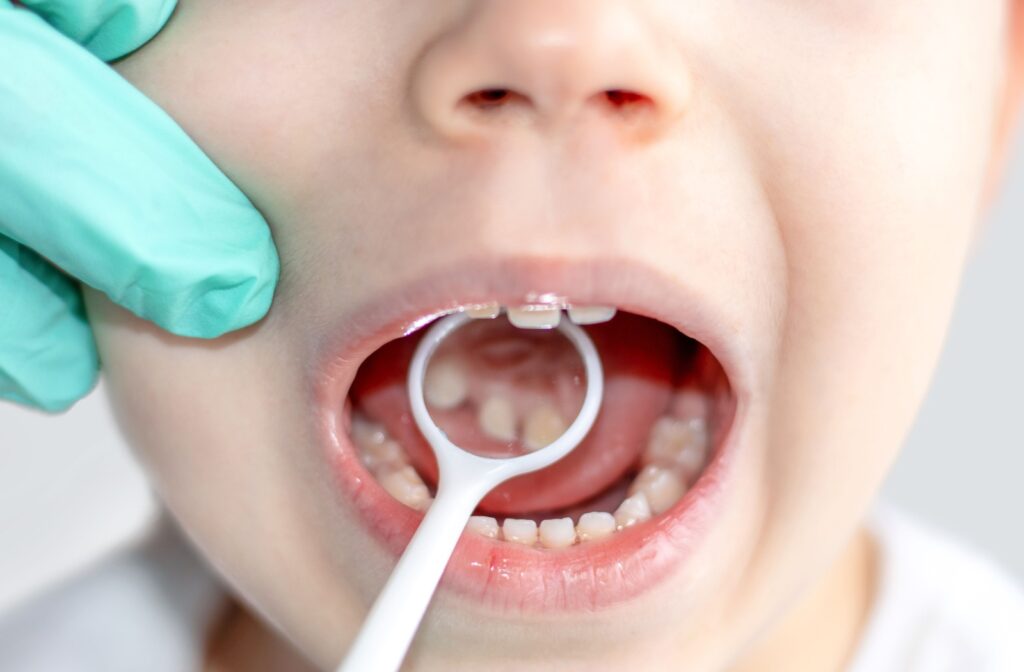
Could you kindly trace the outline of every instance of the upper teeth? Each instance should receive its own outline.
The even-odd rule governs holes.
[[[510,306],[507,310],[509,322],[516,327],[528,329],[551,329],[557,327],[561,318],[561,310],[555,306],[523,306],[514,308]]]
[[[616,313],[615,307],[593,306],[570,306],[568,309],[568,314],[570,318],[574,323],[582,325],[606,322],[612,319]]]
[[[517,306],[508,306],[504,308],[510,322],[518,328],[531,329],[552,329],[558,326],[562,315],[562,306],[553,304],[524,304]],[[565,308],[569,319],[578,325],[588,325],[610,321],[616,314],[616,308],[605,306],[582,306],[570,305]],[[503,310],[502,306],[496,302],[467,305],[461,309],[470,317],[476,319],[491,319],[497,317]]]

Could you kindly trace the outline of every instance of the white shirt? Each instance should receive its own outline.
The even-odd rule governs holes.
[[[142,544],[89,571],[12,614],[0,618],[0,672],[191,672],[201,668],[208,629],[227,604],[227,596],[216,579],[180,538],[166,518]],[[877,500],[867,519],[881,552],[878,589],[861,642],[847,672],[1024,672],[1024,592],[1008,572],[978,551],[884,500]]]

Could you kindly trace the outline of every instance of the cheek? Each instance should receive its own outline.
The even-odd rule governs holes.
[[[315,454],[301,447],[314,445],[305,405],[291,351],[275,336],[273,319],[216,341],[200,341],[172,336],[121,309],[96,292],[86,290],[86,302],[99,347],[107,390],[120,426],[162,500],[209,561],[253,607],[295,628],[307,637],[324,629],[344,630],[352,625],[338,620],[350,616],[340,605],[359,604],[339,580],[337,568],[324,567],[320,536],[308,528],[317,515],[312,499],[317,477],[311,462]],[[330,613],[322,615],[314,605],[334,605]],[[293,577],[295,566],[304,568],[301,577]]]

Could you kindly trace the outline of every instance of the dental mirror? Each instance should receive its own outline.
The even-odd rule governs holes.
[[[467,400],[468,391],[457,386],[464,385],[463,372],[445,372],[444,367],[459,365],[444,357],[447,340],[457,341],[460,329],[482,329],[481,322],[461,311],[438,320],[419,341],[410,365],[407,381],[412,417],[437,458],[439,474],[436,496],[369,613],[338,672],[390,672],[398,670],[463,530],[477,505],[491,490],[513,477],[543,469],[568,455],[585,437],[595,421],[603,396],[603,370],[596,348],[586,332],[568,319],[561,319],[555,329],[577,351],[576,363],[566,361],[565,350],[557,345],[539,347],[561,365],[581,365],[586,387],[581,400],[570,390],[560,395],[562,409],[580,404],[574,419],[556,439],[555,432],[562,427],[552,413],[553,405],[533,404],[534,427],[514,436],[503,417],[509,406],[497,410],[498,422],[483,421],[480,425],[490,425],[489,440],[479,441],[486,446],[458,446],[445,430],[445,426],[455,435],[457,427],[466,425],[448,413]],[[537,356],[536,352],[517,352],[513,343],[490,353],[498,360]],[[428,385],[435,412],[432,416],[424,390],[427,375],[443,378]],[[483,419],[483,405],[500,396],[487,395],[476,412]],[[436,353],[440,369],[428,369]],[[445,381],[443,376],[452,376],[455,382]],[[579,383],[579,375],[569,377]],[[502,404],[517,403],[506,399]]]

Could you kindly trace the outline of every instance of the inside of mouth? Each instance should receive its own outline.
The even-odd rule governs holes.
[[[600,412],[588,435],[567,457],[542,470],[510,479],[483,498],[468,526],[471,531],[496,540],[552,549],[599,541],[629,528],[650,524],[670,512],[697,483],[729,426],[735,402],[723,367],[705,346],[658,320],[623,311],[594,309],[554,313],[553,321],[572,319],[585,329],[601,356],[606,387]],[[495,308],[469,313],[480,317],[458,330],[439,347],[427,368],[423,394],[434,421],[457,445],[481,454],[509,456],[540,449],[558,437],[575,417],[587,387],[583,365],[573,346],[552,327],[552,314],[523,317],[521,310]],[[436,492],[438,472],[433,453],[415,425],[408,402],[406,376],[415,347],[424,332],[422,328],[379,348],[361,365],[349,393],[346,416],[352,443],[365,467],[391,496],[408,507],[425,511]]]

